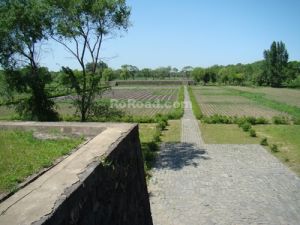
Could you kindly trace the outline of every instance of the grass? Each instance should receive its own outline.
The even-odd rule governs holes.
[[[157,153],[158,149],[159,151],[159,146],[161,131],[156,123],[146,123],[142,124],[139,124],[139,131],[141,146],[144,162],[144,168],[148,179],[151,176],[150,171],[153,166]]]
[[[179,120],[168,120],[169,126],[167,126],[165,130],[162,131],[161,140],[163,142],[180,142],[181,136],[181,121]]]
[[[155,123],[142,123],[144,124],[139,124],[139,135],[141,143],[145,143],[153,141],[153,138],[155,134],[157,131],[157,124]]]
[[[200,107],[198,103],[191,87],[188,87],[188,91],[190,98],[191,103],[192,105],[192,109],[194,114],[197,119],[201,119],[203,115],[202,114]]]
[[[262,138],[264,137],[267,138],[270,147],[277,145],[278,147],[278,152],[272,150],[272,153],[299,175],[300,175],[300,125],[255,125],[254,128],[258,136]]]
[[[153,166],[153,164],[155,161],[156,156],[159,149],[159,143],[162,142],[178,142],[180,141],[181,133],[181,125],[180,120],[169,120],[168,122],[168,126],[164,129],[162,130],[158,123],[147,123],[139,124],[139,132],[141,144],[142,152],[144,160],[144,166],[146,173],[147,178],[151,177],[150,171]]]
[[[202,135],[203,138],[205,143],[210,144],[259,144],[260,140],[258,139],[260,138],[250,137],[248,133],[244,132],[235,124],[210,124],[200,123],[200,127]]]
[[[81,143],[83,139],[73,139],[47,140],[40,140],[35,138],[32,132],[18,131],[8,131],[0,130],[0,139],[1,143],[0,152],[0,192],[8,192],[16,190],[18,183],[22,182],[27,177],[37,172],[41,169],[50,166],[57,158],[70,152],[75,147]]]

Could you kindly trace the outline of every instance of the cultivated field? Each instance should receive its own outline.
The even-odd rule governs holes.
[[[290,105],[299,107],[300,109],[300,90],[298,89],[279,88],[261,87],[247,87],[233,86],[229,88],[231,88],[237,90],[249,92],[254,93],[258,93],[262,94],[265,98],[283,103]]]
[[[117,108],[125,112],[126,114],[136,116],[154,116],[159,113],[162,114],[168,114],[174,110],[173,104],[178,98],[180,86],[166,87],[160,86],[162,87],[134,87],[128,88],[120,87],[116,87],[104,93],[103,99],[107,99],[112,100]]]
[[[158,114],[166,114],[171,113],[174,109],[173,104],[178,98],[180,86],[138,86],[134,86],[128,87],[114,87],[107,91],[103,93],[102,97],[97,99],[99,101],[105,101],[111,102],[112,106],[124,112],[126,115],[144,117],[152,117]],[[71,97],[59,97],[56,101],[60,115],[66,116],[66,115],[70,116],[75,113],[75,109],[72,103]]]
[[[194,87],[193,90],[194,94],[204,116],[210,116],[216,114],[228,116],[239,116],[237,117],[245,116],[264,117],[270,119],[275,116],[288,116],[288,114],[266,107],[258,104],[254,101],[241,96],[235,95],[228,89],[224,87]]]

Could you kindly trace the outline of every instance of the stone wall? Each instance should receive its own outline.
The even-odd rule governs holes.
[[[86,153],[96,146],[101,144],[112,136],[113,132],[119,132],[116,125],[113,131],[109,132],[109,127],[99,135],[98,139],[91,143],[91,148],[85,149],[66,164],[59,170],[50,176],[49,179],[53,179],[54,174],[60,174],[63,178],[53,182],[56,186],[58,182],[68,183],[68,176],[61,173],[70,173],[71,164],[78,165],[78,169],[83,166],[84,170],[79,171],[76,167],[74,171],[79,179],[75,182],[74,180],[63,189],[63,193],[59,194],[51,206],[46,197],[50,198],[51,192],[56,193],[51,186],[51,181],[49,184],[41,183],[41,188],[40,193],[31,192],[31,199],[27,199],[32,204],[27,207],[36,207],[37,211],[42,211],[42,213],[32,216],[36,211],[28,209],[22,211],[22,206],[26,203],[27,192],[19,194],[16,199],[11,199],[14,195],[5,201],[0,206],[0,224],[23,224],[68,225],[72,224],[85,225],[94,225],[98,224],[105,225],[151,225],[152,223],[149,200],[146,183],[137,125],[130,125],[126,132],[122,132],[117,139],[112,142],[106,150],[102,152],[101,157],[95,156],[95,160],[90,160],[88,165],[80,165],[82,160],[75,157],[83,157],[82,153]],[[13,220],[19,216],[20,212],[24,218]],[[47,210],[38,209],[46,206],[51,208]],[[43,194],[44,198],[37,199]],[[108,135],[106,139],[102,137],[104,135]],[[93,151],[91,156],[98,151]]]

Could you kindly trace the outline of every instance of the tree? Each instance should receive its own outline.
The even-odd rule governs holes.
[[[171,70],[171,75],[173,75],[174,80],[177,75],[179,70],[177,68],[173,67]]]
[[[151,75],[151,69],[147,68],[143,68],[145,69],[140,70],[141,77],[145,77],[143,78],[148,79]]]
[[[271,85],[273,87],[280,87],[286,78],[285,73],[284,74],[288,61],[288,53],[287,51],[284,43],[280,41],[281,42],[276,42],[274,41],[271,45],[270,49],[264,51],[264,70],[263,74],[264,80],[265,80],[267,85]]]
[[[49,97],[49,95],[45,89],[45,85],[51,81],[51,76],[47,69],[40,67],[38,61],[43,41],[47,40],[48,36],[48,32],[51,26],[51,18],[47,12],[49,9],[45,1],[27,0],[9,0],[5,1],[1,1],[0,8],[0,62],[5,72],[5,77],[10,88],[15,90],[20,93],[27,93],[30,97],[23,101],[18,105],[17,110],[20,114],[28,119],[41,121],[58,120],[58,115],[54,109],[54,102]]]
[[[105,68],[103,71],[103,78],[107,83],[107,81],[111,81],[113,77],[114,73],[114,71],[110,68]]]
[[[76,92],[78,97],[74,102],[81,117],[81,121],[86,121],[94,107],[95,101],[95,96],[99,96],[105,88],[100,86],[100,82],[103,70],[99,70],[100,54],[100,50],[104,37],[113,35],[116,31],[123,30],[128,30],[130,10],[126,4],[125,0],[92,0],[88,1],[84,0],[49,0],[53,9],[53,23],[56,25],[53,27],[52,38],[65,47],[70,54],[77,60],[81,68],[81,75],[74,74],[72,70],[67,67],[63,68],[70,85]],[[91,68],[85,66],[88,59],[91,61]]]
[[[124,70],[124,74],[125,72],[126,74],[127,75],[123,74],[126,78],[127,80],[130,76],[134,81],[136,74],[137,74],[139,70],[136,66],[130,65],[126,65],[128,64],[124,65],[121,66],[122,70]]]
[[[186,66],[182,68],[182,73],[183,77],[186,77],[184,78],[189,79],[191,74],[191,72],[193,69],[194,68],[190,66]]]

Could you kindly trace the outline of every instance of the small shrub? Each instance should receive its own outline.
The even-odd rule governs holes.
[[[256,137],[257,135],[256,136],[256,132],[252,127],[249,132],[250,132],[250,136],[252,137]]]
[[[269,122],[266,118],[262,117],[257,117],[259,118],[256,118],[255,124],[268,124]]]
[[[263,138],[260,143],[260,144],[264,146],[268,146],[268,143],[267,138]]]
[[[271,151],[275,153],[279,152],[278,146],[275,144],[274,143],[271,147]]]
[[[252,125],[255,125],[256,123],[256,118],[251,116],[247,117],[246,116],[245,120]]]
[[[156,142],[160,142],[161,138],[160,140],[161,131],[160,128],[158,128],[155,133],[153,137],[153,141]]]
[[[289,158],[285,158],[284,160],[285,162],[289,162],[290,161]]]
[[[168,124],[168,117],[164,115],[159,114],[156,116],[156,120],[158,124],[158,126],[160,130],[164,130],[165,128]]]
[[[217,114],[213,114],[215,115],[203,117],[202,121],[209,124],[230,124],[234,123],[234,118],[229,116],[221,115]]]
[[[266,118],[262,117],[254,118],[256,117],[244,117],[246,116],[238,118],[235,119],[235,124],[236,122],[239,126],[239,127],[246,122],[250,123],[251,125],[262,124],[268,124],[269,122]]]
[[[293,120],[293,124],[296,125],[300,125],[300,118],[295,118],[294,116]]]
[[[241,127],[243,130],[243,131],[248,132],[251,128],[251,124],[248,122],[246,122],[242,124]]]
[[[283,116],[274,116],[272,119],[274,124],[289,124],[289,119],[287,117]]]

